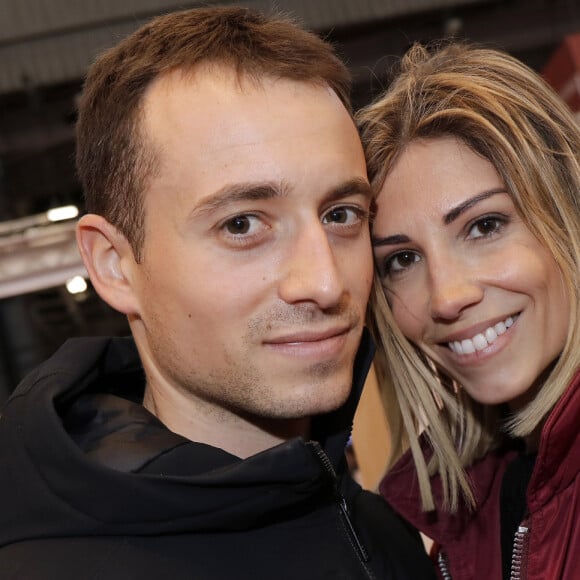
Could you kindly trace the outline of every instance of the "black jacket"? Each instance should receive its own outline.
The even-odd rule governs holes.
[[[6,405],[0,420],[0,579],[9,580],[252,579],[331,580],[369,578],[432,578],[433,571],[418,539],[379,496],[361,490],[345,472],[344,452],[358,395],[373,354],[366,334],[356,362],[356,383],[349,401],[339,410],[313,421],[313,441],[294,439],[244,460],[219,449],[190,441],[171,432],[141,406],[145,377],[132,339],[97,338],[72,340],[22,382]]]

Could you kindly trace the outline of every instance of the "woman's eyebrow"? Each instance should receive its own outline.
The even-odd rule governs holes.
[[[383,237],[378,237],[372,236],[371,243],[373,247],[378,247],[390,245],[394,245],[411,242],[408,236],[400,234]]]
[[[507,194],[504,188],[494,188],[480,193],[462,202],[445,214],[442,219],[444,225],[449,225],[459,217],[463,213],[478,203],[496,194]],[[373,247],[378,247],[392,245],[396,245],[410,242],[410,238],[402,234],[394,234],[394,235],[383,237],[372,236],[371,242]]]
[[[463,213],[478,203],[496,194],[506,194],[505,189],[500,187],[484,191],[462,202],[448,212],[443,217],[443,221],[444,225],[449,225],[459,217]]]

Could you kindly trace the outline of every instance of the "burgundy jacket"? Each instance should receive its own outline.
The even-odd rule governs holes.
[[[519,578],[530,580],[577,580],[580,576],[580,479],[578,475],[580,467],[580,371],[548,417],[542,431],[538,455],[527,492],[529,514],[521,524],[520,551],[522,555]],[[499,501],[502,478],[506,467],[515,455],[513,451],[499,451],[490,453],[467,470],[473,484],[477,507],[472,513],[464,505],[455,515],[438,508],[431,512],[421,512],[419,491],[411,454],[407,452],[389,472],[380,484],[380,492],[402,516],[435,541],[433,557],[440,563],[441,577],[455,580],[502,579],[500,535],[500,516]],[[441,506],[441,483],[434,477],[433,486],[436,505]]]

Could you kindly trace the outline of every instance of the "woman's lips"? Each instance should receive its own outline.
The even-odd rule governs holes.
[[[452,352],[458,355],[464,355],[471,354],[483,350],[494,343],[498,337],[502,335],[515,323],[519,316],[519,313],[507,317],[503,320],[491,326],[469,338],[447,342],[446,345]]]

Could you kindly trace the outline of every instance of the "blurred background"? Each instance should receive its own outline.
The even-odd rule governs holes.
[[[68,336],[129,333],[125,319],[100,301],[87,280],[74,243],[74,220],[83,207],[82,196],[74,171],[74,138],[75,104],[85,70],[98,52],[113,44],[154,15],[201,4],[240,4],[267,11],[273,7],[295,15],[303,24],[333,41],[354,75],[354,104],[359,107],[374,97],[388,84],[388,74],[396,57],[402,55],[412,42],[454,36],[493,45],[508,51],[547,77],[574,109],[579,111],[580,77],[580,0],[261,0],[230,2],[198,2],[157,0],[0,0],[0,404],[26,372],[50,355]]]

